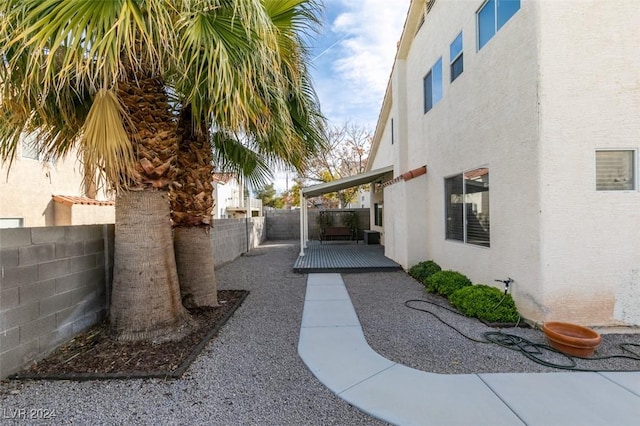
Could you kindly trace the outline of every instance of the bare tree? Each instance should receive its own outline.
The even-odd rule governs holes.
[[[364,172],[367,164],[367,158],[372,142],[372,132],[362,124],[347,122],[340,126],[330,126],[327,132],[327,148],[320,153],[310,161],[311,165],[303,177],[306,182],[312,184],[328,182],[356,175]],[[332,200],[342,208],[354,200],[358,192],[359,186],[338,191],[335,195],[326,197],[330,205]]]

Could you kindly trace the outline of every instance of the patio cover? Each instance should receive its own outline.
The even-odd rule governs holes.
[[[300,256],[304,256],[305,252],[306,244],[308,240],[308,221],[307,204],[304,200],[310,197],[314,197],[352,187],[370,183],[382,177],[388,173],[393,172],[393,166],[389,166],[382,168],[373,170],[360,174],[333,181],[312,186],[308,188],[304,188],[300,190],[301,199],[300,218],[300,237],[301,247]]]
[[[352,187],[367,184],[372,182],[388,173],[393,171],[393,166],[388,166],[383,168],[373,170],[360,174],[329,182],[316,185],[302,189],[302,194],[305,198],[314,197]]]

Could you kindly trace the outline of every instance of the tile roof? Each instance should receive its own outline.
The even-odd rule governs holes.
[[[103,201],[92,199],[87,197],[73,196],[57,195],[53,195],[52,197],[54,201],[68,206],[80,204],[81,205],[111,206],[115,206],[115,201]]]
[[[225,184],[229,182],[231,180],[236,178],[236,175],[232,173],[213,173],[212,178],[213,181],[218,183]]]

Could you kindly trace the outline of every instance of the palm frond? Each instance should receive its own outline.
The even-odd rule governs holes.
[[[191,105],[195,123],[205,119],[225,128],[238,131],[248,127],[257,132],[264,132],[273,113],[271,107],[276,95],[281,97],[282,93],[273,90],[283,86],[279,65],[277,39],[269,20],[258,0],[249,0],[241,2],[211,0],[211,7],[203,7],[202,3],[194,3],[191,8],[183,11],[177,23],[178,31],[181,35],[176,58],[176,74],[172,79],[176,84],[176,90],[184,96],[183,103]],[[266,87],[272,88],[267,92]]]
[[[126,185],[126,183],[135,180],[134,153],[123,124],[123,118],[124,112],[114,92],[102,89],[97,94],[87,117],[80,142],[80,153],[83,160],[86,175],[93,176],[97,170],[100,176],[106,177],[106,183],[110,184],[117,190]],[[103,182],[98,181],[98,187]]]
[[[75,0],[7,0],[0,9],[0,14],[12,24],[12,34],[4,36],[2,50],[13,49],[16,57],[28,57],[26,75],[29,80],[41,82],[44,92],[59,91],[72,84],[89,87],[94,91],[115,86],[125,66],[155,71],[162,69],[166,55],[165,46],[171,46],[172,20],[165,0],[147,0],[143,2],[132,0],[95,1]],[[7,65],[14,66],[10,58]]]
[[[217,131],[212,134],[211,140],[215,163],[217,168],[221,172],[228,172],[233,173],[239,176],[246,182],[255,187],[263,186],[273,178],[271,168],[268,163],[261,155],[242,143],[240,139],[228,132],[222,131]]]

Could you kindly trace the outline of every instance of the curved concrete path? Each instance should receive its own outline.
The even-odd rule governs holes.
[[[594,425],[640,425],[640,372],[602,373],[560,373],[443,375],[416,370],[393,362],[379,355],[367,343],[350,298],[340,274],[309,274],[298,348],[298,353],[307,366],[320,381],[342,399],[377,418],[398,425]]]

